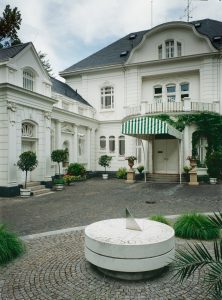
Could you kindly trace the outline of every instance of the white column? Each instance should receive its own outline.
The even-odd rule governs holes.
[[[56,142],[56,149],[60,149],[62,148],[61,141],[61,122],[58,120],[57,119],[56,126],[55,134]]]
[[[74,149],[73,147],[74,151],[74,161],[77,162],[78,162],[78,127],[79,126],[75,125],[74,130]]]
[[[90,170],[91,170],[91,128],[87,128],[87,144],[86,142],[87,148],[87,169]]]
[[[92,129],[91,134],[91,170],[94,171],[96,170],[96,148],[97,138],[96,133],[97,129]]]
[[[17,146],[16,127],[16,107],[15,103],[8,103],[7,110],[8,108],[8,186],[16,186],[17,184],[17,155],[16,150]]]
[[[45,125],[45,143],[44,147],[45,163],[45,169],[44,180],[47,181],[51,181],[51,114],[50,112],[46,112],[44,113]]]

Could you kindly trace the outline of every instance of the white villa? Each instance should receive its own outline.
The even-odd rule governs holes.
[[[37,181],[47,184],[56,171],[56,167],[50,157],[52,150],[65,148],[69,149],[69,162],[83,163],[88,171],[98,171],[102,170],[97,161],[101,155],[107,154],[113,157],[110,170],[115,171],[121,167],[127,166],[126,156],[133,155],[137,157],[136,165],[144,165],[146,171],[152,174],[180,174],[192,149],[192,135],[195,130],[194,126],[187,126],[182,133],[154,116],[162,113],[171,115],[195,113],[206,111],[222,113],[222,22],[208,19],[191,22],[171,22],[159,25],[149,30],[131,33],[110,45],[68,68],[60,73],[66,83],[50,78],[42,66],[32,42],[0,50],[0,196],[13,196],[19,194],[19,185],[24,182],[24,176],[16,165],[19,156],[23,151],[31,150],[36,152],[39,164],[29,177],[29,181]],[[200,161],[204,161],[206,141],[201,138],[199,148]]]

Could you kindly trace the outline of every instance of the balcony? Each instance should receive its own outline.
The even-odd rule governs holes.
[[[184,98],[184,101],[180,102],[172,102],[154,103],[150,103],[143,101],[140,105],[136,106],[129,106],[125,107],[125,117],[130,116],[149,114],[173,113],[194,112],[202,112],[206,111],[219,113],[219,103],[217,102],[213,102],[209,103],[196,101],[191,101],[190,98]]]

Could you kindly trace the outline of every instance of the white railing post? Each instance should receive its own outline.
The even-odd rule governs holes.
[[[145,114],[147,111],[147,101],[141,101],[141,107],[140,112],[141,114]]]
[[[183,100],[184,102],[183,111],[191,111],[191,102],[189,97],[184,97]]]

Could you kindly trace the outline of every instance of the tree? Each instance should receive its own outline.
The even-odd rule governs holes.
[[[46,58],[47,54],[40,51],[39,50],[38,55],[44,68],[47,72],[49,76],[53,76],[53,71],[50,63],[48,59]]]
[[[10,5],[6,5],[4,12],[2,17],[0,17],[0,43],[3,47],[7,47],[21,43],[21,42],[17,34],[17,32],[20,28],[21,23],[22,19],[21,17],[21,13],[19,12],[17,7],[11,9]]]
[[[59,172],[59,176],[60,174],[60,163],[66,162],[68,158],[69,152],[68,154],[68,149],[62,150],[64,149],[58,149],[53,151],[52,150],[51,157],[52,161],[57,162],[58,164]]]
[[[23,152],[19,157],[19,162],[18,160],[17,165],[23,172],[24,170],[26,174],[25,179],[25,188],[26,190],[27,180],[27,175],[28,171],[32,171],[37,167],[38,163],[37,158],[35,153],[31,151],[25,151],[27,152]]]
[[[105,168],[105,172],[106,174],[106,169],[108,166],[109,168],[111,163],[112,157],[113,156],[104,155],[102,155],[99,159],[99,165]]]

